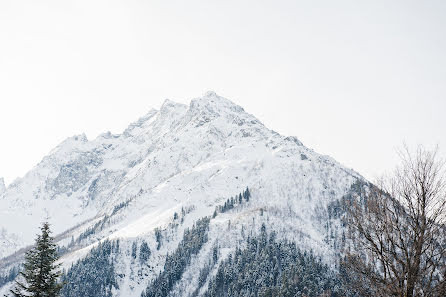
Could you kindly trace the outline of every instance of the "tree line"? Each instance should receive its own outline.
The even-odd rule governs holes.
[[[356,194],[352,194],[340,204],[332,205],[327,209],[330,218],[341,218],[347,232],[347,239],[343,240],[343,248],[339,271],[335,274],[310,253],[301,252],[294,243],[277,240],[274,232],[267,234],[264,224],[259,236],[248,238],[245,249],[239,248],[220,263],[215,275],[209,279],[211,266],[201,270],[199,284],[204,285],[208,280],[207,296],[345,296],[354,291],[355,296],[435,297],[446,296],[446,174],[444,161],[439,159],[436,150],[430,151],[421,147],[413,154],[407,149],[401,152],[401,163],[391,175],[386,176],[373,184],[359,182],[354,185]],[[23,266],[10,293],[13,296],[111,296],[113,291],[119,289],[113,262],[119,253],[119,241],[104,241],[91,251],[87,257],[78,261],[63,276],[56,262],[58,258],[57,249],[50,234],[48,223],[43,223],[34,248],[27,252]],[[210,217],[205,217],[184,232],[183,239],[175,251],[167,256],[163,271],[149,285],[141,296],[145,297],[166,296],[181,278],[193,255],[197,254],[207,239]],[[250,192],[248,187],[244,192],[227,200],[223,205],[216,208],[213,217],[250,200]],[[132,257],[143,262],[149,261],[151,253],[147,243],[142,242],[137,256],[137,249],[132,247]],[[2,277],[0,281],[8,280],[18,272],[13,270],[6,276]],[[157,249],[161,244],[161,233],[157,232]],[[210,264],[217,265],[218,253]]]

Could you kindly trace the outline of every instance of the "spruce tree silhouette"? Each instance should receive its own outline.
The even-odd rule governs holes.
[[[40,228],[41,234],[37,235],[35,246],[25,254],[24,270],[20,274],[19,278],[15,283],[15,287],[9,292],[15,297],[33,296],[34,297],[57,297],[63,285],[58,280],[60,275],[59,266],[55,264],[58,258],[56,245],[52,236],[51,233],[48,222],[44,222]]]

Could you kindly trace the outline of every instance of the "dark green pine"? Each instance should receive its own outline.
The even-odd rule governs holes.
[[[51,236],[49,225],[46,221],[40,229],[42,233],[37,236],[35,246],[25,254],[24,270],[20,273],[21,279],[16,281],[16,287],[10,291],[12,296],[19,297],[25,296],[44,297],[57,297],[63,285],[57,281],[60,275],[59,266],[55,264],[58,258],[57,251],[57,247],[54,243],[54,239]]]

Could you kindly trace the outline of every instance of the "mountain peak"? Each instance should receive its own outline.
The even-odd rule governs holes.
[[[218,113],[220,114],[226,112],[233,113],[231,112],[239,113],[243,113],[244,109],[233,102],[224,97],[218,95],[213,91],[208,91],[201,97],[193,99],[190,104],[190,109],[195,110],[197,109],[203,111],[207,111],[215,114]]]
[[[165,99],[165,100],[162,105],[160,111],[163,114],[170,112],[173,110],[179,109],[182,110],[186,109],[188,107],[184,104],[175,102],[169,99]]]
[[[205,92],[203,96],[204,97],[218,97],[218,95],[216,94],[217,93],[211,90],[208,90],[210,91]]]
[[[214,211],[219,218],[210,219],[210,231],[199,238],[209,238],[202,251],[197,250],[197,260],[190,263],[210,263],[207,257],[215,246],[221,256],[235,252],[236,247],[246,239],[244,234],[254,234],[264,222],[274,232],[285,230],[283,238],[298,241],[303,249],[315,247],[317,253],[329,256],[338,251],[323,239],[332,236],[328,227],[328,206],[342,198],[357,176],[335,162],[308,149],[296,137],[285,137],[271,130],[237,104],[211,91],[191,100],[189,106],[166,99],[159,110],[153,109],[128,127],[121,135],[106,133],[89,142],[85,134],[68,138],[30,172],[4,190],[4,183],[0,178],[0,226],[6,230],[3,236],[0,229],[0,268],[3,272],[2,258],[31,243],[35,234],[35,226],[44,218],[50,216],[56,234],[60,234],[58,244],[67,251],[61,260],[67,272],[72,263],[83,259],[92,247],[106,240],[120,239],[121,244],[115,272],[125,277],[117,277],[121,291],[116,293],[120,296],[139,296],[143,288],[154,279],[167,261],[165,256],[176,249],[184,232],[204,217],[211,218]],[[141,251],[143,241],[151,246],[150,268],[140,261],[134,261],[129,251],[136,243]],[[253,197],[242,201],[236,199],[236,207],[219,212],[227,199],[249,187]],[[188,266],[183,281],[187,281],[205,266]],[[165,295],[185,296],[198,292],[195,282],[184,294],[173,292]],[[147,276],[140,278],[127,271],[140,271]],[[166,240],[157,240],[157,229]],[[92,294],[78,294],[75,296],[92,296]],[[79,275],[90,272],[85,268]]]
[[[198,101],[205,102],[209,104],[216,105],[235,106],[237,106],[237,104],[226,98],[218,95],[216,92],[212,91],[208,91],[204,93],[202,97],[194,99],[194,100],[191,101]]]
[[[179,103],[177,103],[169,99],[165,99],[161,107],[161,111],[164,108],[175,106]]]

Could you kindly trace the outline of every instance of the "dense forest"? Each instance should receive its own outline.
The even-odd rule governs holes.
[[[141,295],[143,297],[160,297],[167,296],[177,281],[181,279],[183,273],[191,261],[191,256],[198,253],[205,242],[208,240],[207,235],[207,231],[209,227],[210,218],[206,217],[199,220],[194,224],[193,228],[185,230],[182,241],[174,252],[167,256],[163,271],[160,274],[147,288]]]
[[[227,296],[312,296],[347,296],[343,285],[337,274],[324,264],[310,252],[301,252],[295,242],[281,241],[277,240],[274,230],[268,235],[265,225],[263,225],[259,236],[247,238],[246,247],[238,249],[219,265],[216,275],[210,280],[208,290],[205,295],[206,297]]]
[[[70,268],[62,277],[62,281],[64,286],[61,292],[61,297],[95,296],[100,296],[107,297],[112,296],[113,289],[119,289],[114,264],[117,255],[119,255],[119,241],[111,241],[107,240],[100,243],[97,247],[93,248],[87,257],[79,261]]]

